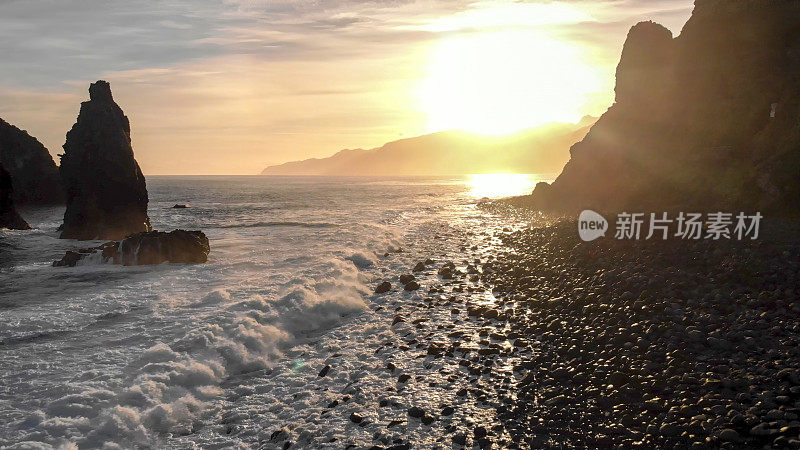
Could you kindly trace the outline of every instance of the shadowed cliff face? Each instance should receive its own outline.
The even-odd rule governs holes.
[[[0,119],[0,161],[12,177],[15,203],[43,205],[60,204],[64,202],[64,194],[61,179],[56,165],[47,149],[36,139],[24,131]]]
[[[25,230],[30,228],[26,222],[17,212],[14,206],[12,180],[10,174],[5,170],[4,166],[0,163],[0,228],[17,229]]]
[[[61,161],[61,173],[67,193],[67,205],[61,237],[77,239],[121,239],[131,234],[151,230],[147,211],[148,197],[144,177],[134,157],[131,143],[129,121],[120,108],[113,100],[109,84],[103,80],[90,85],[90,101],[82,103],[77,121],[68,133]]]
[[[601,117],[583,141],[573,146],[569,163],[553,185],[540,185],[525,203],[536,208],[567,211],[589,208],[602,210],[725,209],[796,210],[800,191],[800,29],[800,2],[788,0],[758,0],[735,2],[716,0],[698,1],[692,16],[678,37],[672,39],[668,30],[651,22],[642,22],[630,30],[617,71],[616,103]]]

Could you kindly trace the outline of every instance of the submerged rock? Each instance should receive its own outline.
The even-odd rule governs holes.
[[[61,260],[52,262],[54,267],[72,267],[77,266],[78,262],[90,254],[91,253],[82,253],[78,251],[67,251],[65,255]]]
[[[0,228],[17,229],[30,229],[30,227],[24,219],[19,215],[14,206],[12,181],[9,173],[5,170],[4,166],[0,163]]]
[[[121,239],[134,233],[146,232],[152,229],[147,215],[148,195],[143,174],[134,158],[131,142],[129,121],[112,97],[109,82],[99,81],[89,86],[90,100],[82,103],[77,121],[68,133],[61,161],[61,171],[67,194],[67,207],[64,217],[61,238],[74,239]]]
[[[50,153],[38,140],[22,130],[0,119],[0,161],[11,176],[13,189],[13,199],[16,205],[28,204],[43,205],[62,204],[65,199],[61,177],[58,169]]]
[[[156,231],[135,234],[128,237],[119,242],[108,242],[98,247],[73,251],[68,251],[62,259],[53,263],[55,267],[63,266],[74,267],[81,261],[89,257],[97,258],[98,262],[126,265],[152,265],[166,262],[173,263],[205,263],[210,250],[209,242],[205,234],[200,231],[175,230],[169,233]]]

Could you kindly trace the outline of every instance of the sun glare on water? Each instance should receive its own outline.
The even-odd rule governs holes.
[[[504,173],[502,174],[475,174],[470,176],[468,180],[468,185],[470,188],[469,195],[475,198],[499,198],[530,194],[539,181],[547,181],[537,175]]]
[[[420,89],[421,108],[428,117],[428,127],[431,131],[458,129],[487,134],[506,134],[550,122],[578,122],[583,115],[590,94],[598,91],[599,80],[595,71],[585,60],[580,48],[553,38],[536,26],[589,19],[575,8],[558,4],[525,4],[514,3],[503,7],[478,10],[465,17],[452,19],[436,25],[435,30],[463,29],[468,30],[439,43],[431,53],[427,76]],[[479,23],[483,28],[472,31]]]

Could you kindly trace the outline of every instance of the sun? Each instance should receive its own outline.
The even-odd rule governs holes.
[[[533,29],[511,29],[513,30],[474,32],[447,39],[437,45],[431,54],[427,74],[419,91],[419,100],[430,131],[458,129],[487,134],[506,134],[550,122],[578,122],[584,114],[591,95],[599,91],[599,78],[595,70],[586,63],[580,49],[568,43],[559,41]]]

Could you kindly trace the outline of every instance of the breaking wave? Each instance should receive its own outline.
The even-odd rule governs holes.
[[[279,373],[294,352],[305,352],[333,334],[344,341],[364,335],[347,324],[359,322],[371,292],[366,283],[393,270],[413,250],[406,238],[409,223],[421,223],[440,213],[431,204],[456,204],[443,189],[443,199],[425,196],[440,187],[421,184],[375,186],[352,179],[333,182],[283,179],[214,177],[207,179],[157,178],[148,180],[151,222],[159,229],[202,229],[212,242],[209,263],[200,265],[169,264],[143,267],[114,266],[88,257],[79,267],[55,268],[50,265],[67,251],[93,245],[58,239],[56,228],[63,218],[63,209],[47,209],[29,217],[39,230],[21,233],[1,232],[0,280],[0,400],[0,448],[166,448],[176,439],[211,435],[229,444],[216,415],[236,389],[229,386],[233,380]],[[281,391],[289,381],[269,378],[267,387]],[[191,209],[173,210],[175,202],[191,204]]]
[[[49,445],[60,446],[75,444],[80,447],[126,448],[157,445],[164,434],[189,434],[208,405],[223,394],[220,384],[229,377],[258,371],[268,371],[286,348],[307,340],[365,309],[366,278],[350,260],[331,260],[323,263],[319,276],[299,276],[282,285],[276,297],[257,295],[241,298],[225,289],[218,289],[181,307],[192,312],[194,325],[187,325],[185,334],[170,342],[155,342],[124,368],[125,380],[115,380],[105,388],[96,388],[67,394],[53,401],[45,408],[33,411],[12,425],[20,432],[31,431],[35,428]],[[7,345],[48,337],[33,335],[3,343]],[[116,316],[105,314],[97,320],[108,320]],[[123,387],[114,390],[110,385],[118,383]]]

